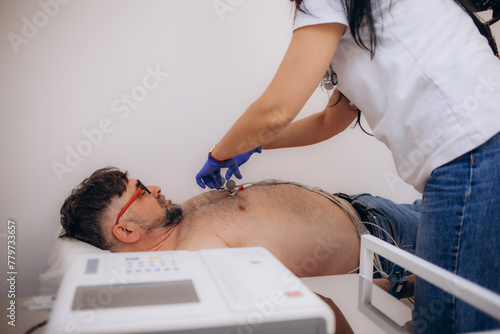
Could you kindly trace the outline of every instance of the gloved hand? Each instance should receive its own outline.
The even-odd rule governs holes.
[[[235,157],[238,167],[247,162],[250,157],[253,153],[261,153],[261,146],[258,147]],[[233,174],[232,170],[230,169],[229,168],[225,175],[226,180],[229,180]]]
[[[220,185],[222,184],[222,180],[220,172],[220,168],[227,168],[232,171],[237,178],[241,179],[242,177],[238,167],[238,164],[236,158],[232,158],[226,162],[222,163],[214,162],[209,156],[205,164],[196,176],[196,181],[199,186],[204,189],[206,185],[211,189],[220,189]]]

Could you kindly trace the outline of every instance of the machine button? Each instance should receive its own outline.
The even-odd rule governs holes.
[[[286,295],[289,297],[297,297],[302,296],[301,292],[297,291],[289,291],[291,292],[287,292]]]

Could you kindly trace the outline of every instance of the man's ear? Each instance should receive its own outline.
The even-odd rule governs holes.
[[[122,224],[120,223],[114,226],[112,230],[113,234],[118,241],[125,243],[134,243],[140,241],[142,234],[138,231],[140,230],[136,224],[132,222],[126,222],[126,224]]]

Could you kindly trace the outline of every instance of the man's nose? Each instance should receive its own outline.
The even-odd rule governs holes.
[[[153,198],[158,198],[158,197],[161,193],[161,188],[158,186],[147,186],[147,187],[151,192],[151,194],[155,197]]]

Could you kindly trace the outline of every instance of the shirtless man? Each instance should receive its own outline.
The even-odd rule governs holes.
[[[334,204],[330,199],[312,190],[297,185],[258,183],[238,192],[233,197],[226,191],[211,191],[197,196],[180,205],[174,204],[164,196],[158,186],[144,186],[139,180],[128,179],[127,174],[113,168],[104,168],[95,172],[78,186],[66,200],[61,209],[62,237],[72,237],[114,252],[176,250],[197,250],[207,248],[242,247],[265,247],[298,277],[344,274],[356,271],[359,259],[360,239],[353,221],[360,218],[366,222],[369,232],[404,249],[411,251],[414,247],[418,216],[415,207],[394,204],[390,201],[365,195],[355,197],[335,198],[338,204]],[[391,271],[390,264],[383,263],[384,270]],[[358,229],[363,231],[364,225],[358,224]]]
[[[71,237],[114,252],[177,250],[197,250],[207,248],[246,247],[258,246],[266,248],[273,254],[298,277],[344,274],[356,271],[358,267],[360,244],[359,232],[367,232],[409,251],[414,249],[419,216],[418,205],[398,205],[388,200],[367,195],[333,197],[329,194],[294,184],[280,184],[258,183],[238,192],[233,197],[226,191],[211,191],[197,196],[180,205],[174,204],[164,196],[158,186],[144,186],[139,180],[128,179],[127,174],[115,168],[103,168],[95,172],[74,189],[61,208],[62,237]],[[320,296],[333,310],[336,320],[336,333],[354,333],[341,311],[330,299]],[[390,280],[378,279],[375,283],[389,292]],[[392,269],[392,264],[383,259],[380,268],[389,274]]]

